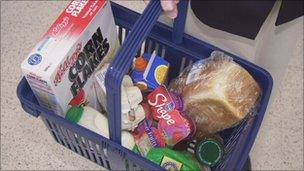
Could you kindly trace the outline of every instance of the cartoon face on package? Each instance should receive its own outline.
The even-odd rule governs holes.
[[[108,1],[72,1],[55,22],[41,40],[34,48],[27,59],[21,65],[23,73],[32,89],[40,104],[41,105],[63,116],[71,106],[88,105],[98,110],[100,109],[97,101],[93,77],[94,73],[106,63],[110,62],[114,55],[119,45],[115,26],[110,4]]]

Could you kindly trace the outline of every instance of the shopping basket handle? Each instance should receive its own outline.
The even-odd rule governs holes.
[[[128,35],[120,47],[109,67],[105,78],[105,82],[107,94],[107,108],[109,123],[109,127],[110,139],[115,142],[121,144],[121,85],[122,79],[129,69],[132,63],[133,59],[144,40],[145,40],[152,29],[161,13],[161,6],[159,0],[151,0],[146,8],[140,17],[136,22]]]
[[[187,10],[189,1],[187,0],[180,0],[179,4],[178,5],[178,14],[177,18],[174,19],[172,34],[172,41],[177,44],[178,44],[182,43],[183,39],[185,24],[186,24]]]

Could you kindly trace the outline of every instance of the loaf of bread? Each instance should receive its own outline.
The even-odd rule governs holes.
[[[170,90],[179,93],[183,98],[185,105],[185,113],[191,116],[197,124],[197,136],[199,137],[217,132],[235,125],[245,117],[255,105],[261,91],[259,86],[250,74],[243,68],[232,60],[232,58],[221,52],[214,51],[209,58],[197,62],[185,69],[178,78],[172,81],[170,85]]]

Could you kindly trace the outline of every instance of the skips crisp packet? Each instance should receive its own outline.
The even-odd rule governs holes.
[[[160,86],[150,93],[147,98],[149,104],[151,109],[151,114],[153,119],[158,122],[157,126],[158,130],[162,130],[166,144],[170,147],[172,147],[179,142],[185,139],[194,131],[189,120],[178,110],[183,110],[183,103],[181,98],[175,97],[177,95],[170,93],[164,86]]]

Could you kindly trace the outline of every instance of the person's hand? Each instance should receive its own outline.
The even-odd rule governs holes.
[[[177,6],[177,5],[179,2],[179,0],[161,0],[161,5],[164,11],[165,15],[172,19],[176,18],[178,13]]]

